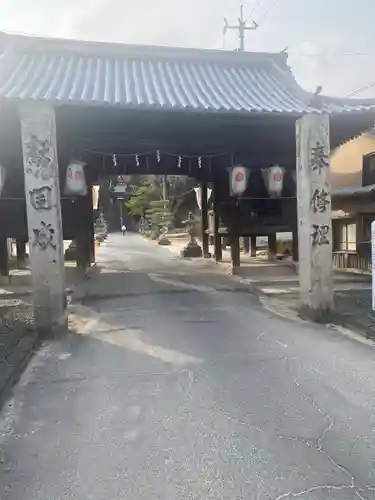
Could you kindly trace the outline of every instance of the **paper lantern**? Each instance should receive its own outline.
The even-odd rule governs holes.
[[[100,187],[99,185],[93,185],[92,188],[92,194],[93,206],[93,210],[97,210],[98,208],[99,197]]]
[[[72,195],[83,196],[87,195],[87,187],[84,170],[85,163],[78,161],[73,161],[68,165],[66,173],[66,178],[64,194],[67,195]]]
[[[268,168],[262,170],[268,192],[271,197],[280,197],[282,193],[284,183],[284,179],[285,169],[277,165],[275,165]]]
[[[201,199],[202,201],[202,191],[200,186],[193,189],[195,189],[197,203],[200,210],[202,209]],[[208,188],[207,189],[207,201],[209,201],[212,193],[212,189]]]
[[[230,180],[229,184],[230,186],[230,190],[231,196],[240,196],[246,191],[247,187],[248,178],[249,170],[243,166],[235,166],[229,170]]]

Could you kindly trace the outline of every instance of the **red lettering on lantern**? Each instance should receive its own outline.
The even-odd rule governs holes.
[[[243,172],[239,171],[240,172],[237,172],[235,177],[235,181],[239,183],[239,182],[243,182],[244,180],[244,176]]]

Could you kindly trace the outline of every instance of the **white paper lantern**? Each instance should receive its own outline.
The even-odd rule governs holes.
[[[230,188],[231,196],[239,196],[243,194],[247,189],[247,185],[249,170],[243,166],[236,166],[230,169],[230,184],[229,182]]]
[[[73,161],[68,165],[66,173],[66,178],[64,194],[67,195],[72,195],[83,196],[87,195],[87,187],[84,170],[85,163],[78,161]]]
[[[202,196],[202,191],[200,186],[195,188],[194,188],[196,195],[197,203],[200,210],[202,209],[202,202],[201,204]],[[208,188],[207,189],[207,201],[209,201],[212,193],[212,189]]]
[[[100,185],[93,185],[92,188],[93,209],[93,210],[97,210],[98,209],[99,195],[100,189]]]
[[[262,171],[263,175],[265,179],[266,186],[270,197],[280,197],[282,193],[284,181],[284,177],[285,169],[278,165],[274,165]]]

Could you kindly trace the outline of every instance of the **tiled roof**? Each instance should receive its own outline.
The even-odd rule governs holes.
[[[312,95],[298,86],[287,63],[286,54],[265,54],[123,45],[55,40],[1,34],[0,41],[3,47],[0,59],[0,98],[46,100],[56,104],[77,104],[155,109],[182,110],[230,113],[275,113],[300,114],[311,109]],[[357,111],[375,109],[375,101],[360,101],[322,98],[319,108],[330,112]]]
[[[353,185],[355,186],[349,186],[342,188],[337,189],[332,191],[332,198],[343,198],[352,196],[357,197],[365,196],[371,194],[375,192],[375,183],[370,185],[362,186]]]

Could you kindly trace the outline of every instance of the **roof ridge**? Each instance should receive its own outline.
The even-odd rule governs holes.
[[[12,34],[0,31],[0,49],[9,46],[29,52],[36,52],[41,51],[46,52],[61,52],[78,53],[84,55],[90,54],[115,56],[121,55],[131,58],[148,58],[152,59],[165,58],[172,59],[176,58],[181,59],[220,61],[243,64],[250,63],[266,63],[270,61],[282,67],[287,67],[287,54],[283,52],[278,53],[258,52],[243,52],[218,49],[198,48],[134,44],[129,44],[118,42],[94,41],[63,38],[42,37],[34,35]]]

